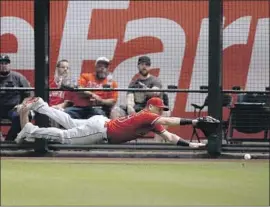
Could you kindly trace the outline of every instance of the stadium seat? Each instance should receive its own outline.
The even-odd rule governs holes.
[[[194,107],[194,114],[196,117],[200,117],[201,116],[201,112],[207,105],[208,107],[208,96],[207,96],[204,101],[203,105],[198,105],[193,103],[190,105]],[[225,94],[223,94],[222,99],[222,107],[226,107],[226,108],[230,109],[232,105],[232,99],[231,95]],[[228,129],[229,121],[230,117],[226,120],[222,120],[222,131],[224,139],[227,139]],[[197,131],[196,127],[194,127],[193,130],[190,141],[192,141],[194,136],[196,136],[197,139],[200,143],[200,138]]]
[[[250,134],[255,133],[264,132],[263,139],[269,139],[268,135],[270,128],[270,102],[269,95],[263,94],[238,94],[237,102],[231,110],[230,120],[229,127],[229,139],[233,139],[233,134],[234,130],[243,133]]]

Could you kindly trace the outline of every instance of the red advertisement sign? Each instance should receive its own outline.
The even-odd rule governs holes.
[[[72,73],[76,79],[83,71],[93,71],[95,59],[101,56],[105,56],[112,60],[111,71],[120,88],[125,88],[137,72],[137,60],[139,55],[148,55],[152,60],[152,73],[160,78],[164,86],[175,85],[183,89],[198,89],[202,85],[207,85],[208,81],[208,1],[51,1],[50,18],[50,72],[52,76],[57,61],[63,58],[70,61]],[[223,59],[223,81],[224,89],[230,89],[236,85],[246,90],[264,90],[269,83],[269,1],[224,1]],[[26,75],[33,86],[34,82],[34,12],[33,1],[1,1],[1,53],[5,53],[11,56],[13,69]],[[172,115],[182,117],[194,117],[191,103],[203,104],[205,94],[169,93]],[[169,130],[187,138],[191,137],[191,127],[174,127]],[[118,104],[124,102],[125,93],[120,93]],[[228,117],[228,111],[224,110],[224,117]],[[248,136],[235,133],[239,136]],[[205,108],[204,113],[208,110]]]

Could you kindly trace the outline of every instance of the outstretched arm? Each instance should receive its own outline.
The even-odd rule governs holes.
[[[160,117],[156,120],[155,124],[165,125],[169,126],[184,125],[192,125],[201,130],[204,134],[207,137],[218,132],[218,128],[220,125],[220,121],[210,116],[205,116],[207,117],[202,117],[195,119],[189,119],[173,117]]]
[[[188,146],[192,148],[196,148],[205,146],[205,144],[203,143],[199,143],[189,142],[183,139],[177,135],[169,132],[167,131],[165,131],[161,134],[160,135],[163,139],[167,140],[172,143],[180,146]]]
[[[168,126],[172,126],[187,125],[191,125],[195,126],[197,124],[198,120],[196,119],[189,119],[174,117],[161,117],[154,123]]]

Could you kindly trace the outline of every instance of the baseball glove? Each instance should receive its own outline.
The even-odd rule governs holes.
[[[207,137],[215,133],[217,133],[217,130],[220,124],[220,121],[210,116],[205,116],[207,117],[201,117],[197,118],[198,121],[195,127],[199,129],[203,132],[206,137]]]

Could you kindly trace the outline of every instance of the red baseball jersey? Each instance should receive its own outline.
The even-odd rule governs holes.
[[[51,91],[49,94],[49,104],[50,106],[57,105],[64,102],[65,92],[66,91]],[[49,84],[50,88],[58,88],[58,87],[53,78],[51,78]]]
[[[139,112],[128,116],[122,117],[119,118],[114,120],[110,120],[107,124],[107,133],[110,140],[110,143],[115,144],[117,144],[127,142],[133,140],[146,134],[152,131],[153,132],[159,134],[164,133],[165,129],[162,125],[154,123],[161,117],[158,115],[151,112],[147,110],[143,110]]]

